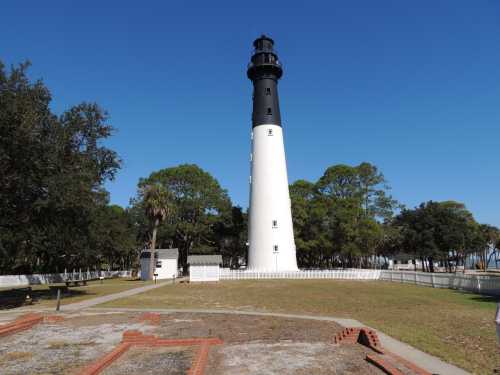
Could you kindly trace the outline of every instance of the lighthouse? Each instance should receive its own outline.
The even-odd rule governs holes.
[[[249,240],[248,269],[262,271],[297,271],[296,251],[294,238],[285,154],[282,125],[279,104],[277,84],[283,73],[283,68],[274,49],[274,41],[268,37],[263,35],[253,42],[254,51],[248,66],[247,75],[253,84],[253,111],[252,115],[250,191],[248,242]]]

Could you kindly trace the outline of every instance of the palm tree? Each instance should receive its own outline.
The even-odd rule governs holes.
[[[157,230],[161,222],[165,220],[170,213],[170,209],[171,195],[169,191],[164,188],[162,184],[155,184],[153,185],[148,185],[143,188],[143,199],[146,215],[149,219],[152,225],[151,248],[151,252],[149,268],[149,279],[153,279],[153,275],[155,270],[156,264],[155,254]]]

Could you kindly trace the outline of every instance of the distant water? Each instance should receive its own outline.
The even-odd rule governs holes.
[[[488,265],[488,268],[499,269],[500,269],[500,262],[496,263],[495,261],[495,257],[493,256]],[[471,258],[468,258],[467,262],[466,263],[467,268],[473,267],[478,261],[479,259],[475,257]]]

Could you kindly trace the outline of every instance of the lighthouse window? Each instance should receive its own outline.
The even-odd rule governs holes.
[[[272,226],[273,228],[277,228],[278,226],[277,220],[273,220],[272,222]]]
[[[272,129],[268,129],[268,136],[272,136],[273,134],[273,130]]]
[[[271,94],[271,89],[270,88],[266,88],[266,95],[270,96]]]
[[[271,115],[272,113],[272,111],[270,107],[268,107],[267,110],[267,115]]]
[[[273,250],[274,252],[278,252],[278,245],[274,245],[273,248]]]

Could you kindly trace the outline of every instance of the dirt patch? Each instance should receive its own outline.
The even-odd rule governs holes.
[[[254,341],[268,341],[273,342],[287,340],[306,342],[332,342],[334,335],[344,327],[333,322],[293,319],[265,316],[238,315],[228,314],[209,314],[177,313],[173,314],[163,315],[157,333],[162,336],[174,338],[191,337],[219,337],[227,344]]]
[[[192,349],[180,348],[150,348],[138,347],[129,349],[126,354],[121,357],[109,367],[102,372],[103,375],[134,375],[138,374],[145,375],[185,375],[191,366],[194,354]]]
[[[317,374],[380,374],[380,371],[363,361],[365,351],[360,347],[356,346],[342,347],[327,343],[294,342],[286,343],[266,343],[256,342],[245,344],[236,344],[213,349],[213,357],[206,371],[207,374],[219,374],[224,375],[234,374],[247,375],[260,374],[264,375],[271,374],[292,374],[296,375]]]
[[[94,326],[100,324],[125,324],[134,323],[138,322],[137,315],[132,313],[122,313],[90,314],[85,312],[83,313],[67,315],[66,314],[64,324],[70,326],[74,328],[87,327]]]

